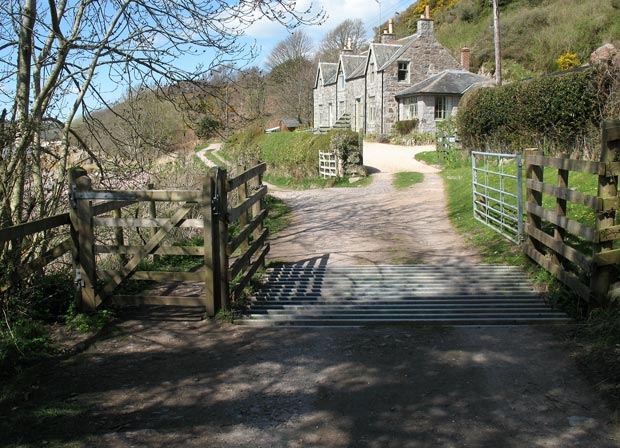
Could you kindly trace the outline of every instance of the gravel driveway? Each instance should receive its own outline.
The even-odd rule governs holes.
[[[418,152],[432,150],[434,146],[416,148],[365,142],[364,153],[364,163],[372,171],[373,183],[367,188],[339,188],[296,191],[271,191],[274,195],[286,201],[293,210],[293,224],[272,239],[270,258],[275,260],[300,263],[320,259],[329,264],[349,265],[354,264],[414,264],[419,263],[434,264],[477,263],[479,259],[474,248],[470,247],[456,234],[447,217],[443,184],[437,169],[416,161],[413,156]],[[391,184],[393,172],[411,171],[424,173],[424,182],[402,191],[396,191]]]

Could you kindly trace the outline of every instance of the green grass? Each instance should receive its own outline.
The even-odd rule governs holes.
[[[269,211],[264,223],[266,228],[268,229],[271,236],[275,235],[290,224],[292,216],[290,207],[282,200],[271,195],[267,195],[264,200],[264,205]]]
[[[327,188],[337,187],[344,188],[351,188],[366,187],[372,183],[372,176],[361,177],[353,182],[350,182],[351,177],[345,177],[341,179],[331,178],[306,178],[298,179],[290,177],[278,176],[269,173],[265,173],[264,179],[266,182],[275,186],[295,190],[301,190]]]
[[[205,151],[204,152],[204,156],[210,161],[217,166],[219,166],[225,168],[228,166],[228,163],[218,156],[219,152],[216,153],[215,150],[207,150]]]
[[[424,178],[424,174],[416,172],[399,172],[394,175],[392,182],[393,187],[398,190],[402,190],[410,187],[418,183],[423,182]]]
[[[436,151],[424,151],[426,152],[421,152],[416,154],[415,156],[415,160],[420,161],[426,163],[430,165],[439,165],[441,164],[438,156],[438,152]]]

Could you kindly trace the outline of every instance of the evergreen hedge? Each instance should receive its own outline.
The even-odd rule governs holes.
[[[460,103],[457,118],[458,131],[464,147],[471,150],[492,146],[498,149],[510,151],[518,150],[530,146],[548,150],[573,150],[597,129],[600,118],[597,83],[592,70],[587,70],[522,81],[495,88],[481,88],[470,91],[465,95]]]

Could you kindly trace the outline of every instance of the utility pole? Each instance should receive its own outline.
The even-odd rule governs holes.
[[[495,60],[495,79],[498,86],[502,86],[502,77],[501,54],[500,35],[499,12],[498,4],[498,0],[493,0],[494,31]]]

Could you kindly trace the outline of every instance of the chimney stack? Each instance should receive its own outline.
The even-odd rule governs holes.
[[[430,17],[430,13],[427,5],[427,14],[421,16],[421,17],[417,22],[417,34],[420,36],[434,36],[434,21]]]
[[[388,22],[388,26],[385,30],[384,28],[382,35],[381,33],[381,43],[384,44],[391,43],[395,41],[394,25],[394,21],[391,17]]]
[[[347,43],[345,45],[341,50],[341,54],[344,55],[348,54],[352,54],[353,51],[352,46],[352,38],[350,35],[347,39]]]
[[[464,70],[469,71],[470,71],[470,49],[467,47],[462,47],[460,51],[460,62]]]

